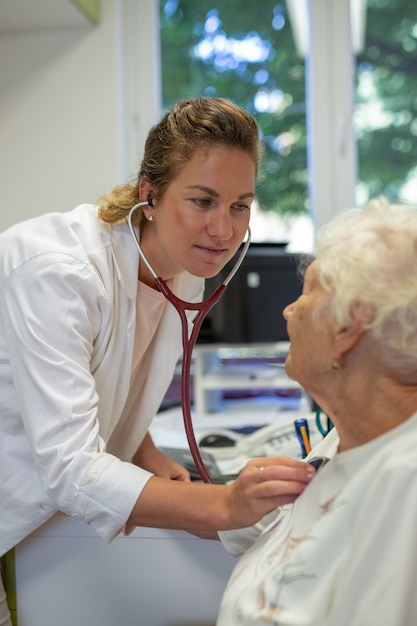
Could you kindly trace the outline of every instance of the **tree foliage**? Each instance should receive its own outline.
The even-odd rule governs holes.
[[[401,198],[403,185],[417,164],[417,4],[414,0],[367,0],[366,41],[365,48],[358,58],[358,68],[357,113],[363,112],[357,124],[359,163],[359,180],[366,190],[369,198],[382,194],[395,198]]]
[[[264,146],[264,153],[258,179],[257,198],[262,210],[296,214],[306,210],[307,196],[307,182],[304,61],[296,55],[285,5],[272,0],[263,0],[261,8],[250,0],[198,0],[161,0],[161,29],[163,92],[164,109],[168,109],[180,99],[202,95],[227,97],[245,108],[256,117],[261,129]],[[274,99],[267,110],[261,113],[255,108],[255,97]],[[204,41],[207,45],[207,57],[199,56],[197,46]],[[258,58],[253,48],[257,43],[260,49]],[[249,48],[246,59],[243,52],[245,45]],[[233,54],[240,45],[241,56]]]
[[[257,198],[261,209],[285,215],[304,213],[308,208],[305,66],[295,49],[285,2],[265,0],[260,3],[242,0],[160,0],[163,97],[164,110],[168,110],[177,100],[202,95],[227,97],[245,108],[255,116],[260,126],[264,145],[264,155],[258,179]],[[417,2],[413,0],[368,0],[366,44],[358,59],[357,84],[357,106],[355,112],[355,126],[358,140],[359,180],[365,196],[384,194],[397,197],[408,174],[417,163],[416,120],[417,98]]]

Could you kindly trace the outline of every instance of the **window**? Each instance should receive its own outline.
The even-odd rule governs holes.
[[[355,205],[362,206],[370,199],[381,194],[415,203],[417,195],[417,83],[417,3],[412,0],[263,0],[261,12],[258,3],[251,0],[159,0],[162,71],[162,107],[167,110],[176,100],[201,94],[227,96],[256,115],[264,139],[266,156],[260,173],[253,226],[256,241],[290,240],[289,250],[310,251],[314,226],[319,227],[340,211]]]
[[[382,194],[394,199],[415,203],[417,195],[417,77],[415,69],[417,65],[417,3],[413,0],[367,0],[366,13],[366,27],[363,49],[358,53],[356,69],[356,102],[354,118],[358,149],[358,182],[356,192],[357,203],[362,206],[371,198]]]
[[[263,0],[261,12],[257,3],[247,0],[160,0],[160,19],[163,110],[168,110],[179,99],[201,95],[227,97],[242,106],[255,116],[261,129],[264,146],[264,155],[258,178],[257,197],[251,222],[254,241],[291,241],[292,249],[310,248],[312,227],[309,215],[306,143],[305,73],[304,60],[297,52],[286,5],[275,0]]]

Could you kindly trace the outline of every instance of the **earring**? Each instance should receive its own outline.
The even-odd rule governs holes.
[[[153,214],[150,214],[147,218],[147,220],[151,222],[155,221],[155,218]]]
[[[343,366],[341,361],[334,359],[331,364],[332,369],[334,370],[338,370],[342,369]]]

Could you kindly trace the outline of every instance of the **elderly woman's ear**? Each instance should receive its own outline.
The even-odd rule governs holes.
[[[353,308],[351,315],[352,320],[350,326],[345,326],[336,331],[335,336],[335,357],[343,362],[343,356],[352,350],[356,346],[366,333],[374,317],[374,306],[369,303],[363,302],[357,302]]]

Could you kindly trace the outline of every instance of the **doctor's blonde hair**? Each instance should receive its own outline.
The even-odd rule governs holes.
[[[104,222],[115,223],[125,220],[130,210],[139,200],[139,181],[144,178],[151,183],[155,191],[155,199],[160,198],[169,184],[179,172],[181,167],[191,159],[196,150],[205,149],[220,145],[243,150],[253,158],[257,172],[261,153],[261,145],[259,129],[255,120],[250,114],[227,99],[200,97],[177,103],[149,132],[145,145],[143,160],[135,183],[119,185],[113,189],[111,193],[101,196],[97,202],[99,206],[99,216]],[[138,210],[131,221],[138,226],[144,219],[142,211]]]

